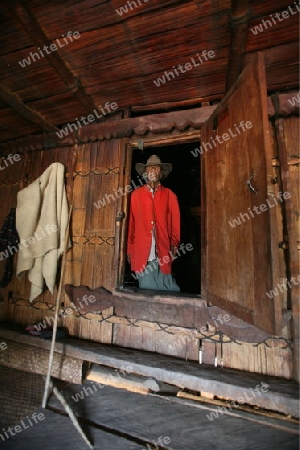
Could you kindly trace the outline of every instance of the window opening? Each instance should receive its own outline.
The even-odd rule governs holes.
[[[166,187],[172,190],[177,196],[179,202],[181,219],[181,243],[186,245],[191,243],[192,250],[181,252],[177,259],[173,261],[172,268],[172,273],[176,280],[181,290],[181,294],[200,294],[201,265],[200,262],[201,249],[200,222],[201,218],[200,189],[200,169],[199,154],[195,157],[193,153],[197,147],[197,143],[188,143],[184,144],[178,144],[161,147],[147,147],[142,151],[138,149],[133,149],[132,158],[131,174],[132,186],[137,189],[144,182],[135,170],[135,165],[139,162],[145,163],[152,154],[159,156],[163,162],[168,162],[172,163],[172,173],[161,183]],[[138,283],[132,275],[128,262],[126,261],[125,275],[124,280],[124,287],[129,287],[138,288]]]

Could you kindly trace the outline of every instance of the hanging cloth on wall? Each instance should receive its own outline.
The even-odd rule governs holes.
[[[12,207],[9,213],[5,220],[2,228],[0,232],[0,258],[1,262],[5,257],[5,263],[4,270],[2,278],[0,282],[0,287],[6,287],[12,279],[13,273],[13,258],[14,254],[18,252],[18,248],[19,238],[16,228],[16,209]]]
[[[65,236],[68,220],[68,208],[67,199],[64,182],[64,166],[60,163],[52,163],[38,179],[18,193],[16,215],[16,227],[20,237],[20,250],[18,254],[17,269],[17,276],[20,280],[26,271],[28,271],[28,278],[31,284],[30,302],[43,292],[45,284],[52,294],[54,289],[56,279],[58,260],[63,252]]]

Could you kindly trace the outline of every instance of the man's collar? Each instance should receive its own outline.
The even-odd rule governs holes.
[[[147,184],[145,185],[146,189],[150,192],[153,192],[154,191],[153,188],[152,188]],[[162,187],[161,183],[159,183],[156,188],[155,191],[162,188]]]

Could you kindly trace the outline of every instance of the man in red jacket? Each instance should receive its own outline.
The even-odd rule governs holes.
[[[171,273],[171,265],[177,252],[180,239],[180,212],[177,197],[171,190],[161,185],[160,181],[170,174],[173,166],[169,163],[162,163],[158,156],[152,154],[145,164],[138,163],[135,167],[139,175],[145,178],[146,184],[132,192],[131,197],[127,252],[129,262],[138,279],[140,288],[146,289],[181,291]]]

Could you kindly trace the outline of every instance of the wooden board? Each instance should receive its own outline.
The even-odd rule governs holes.
[[[81,308],[82,313],[91,312],[100,312],[110,307],[114,307],[114,312],[116,316],[129,318],[137,321],[142,320],[146,320],[150,322],[186,327],[192,330],[197,330],[206,329],[208,324],[212,327],[232,338],[248,342],[261,342],[271,336],[270,334],[262,331],[250,324],[244,322],[229,314],[225,311],[215,306],[211,307],[207,307],[206,302],[201,299],[197,299],[167,296],[166,294],[159,295],[156,290],[155,295],[138,293],[136,295],[125,291],[114,291],[113,294],[102,288],[91,290],[84,286],[77,286],[65,285],[65,290],[70,299],[76,306]],[[80,301],[84,298],[89,298],[92,294],[95,297],[93,303]]]
[[[272,261],[276,262],[278,243],[275,232],[276,227],[272,225],[267,201],[273,201],[269,170],[271,170],[270,150],[271,146],[267,110],[267,96],[263,57],[259,53],[246,68],[202,130],[202,148],[204,155],[202,159],[202,208],[203,212],[202,231],[203,264],[205,268],[202,272],[203,296],[213,304],[219,306],[243,320],[273,334],[280,333],[282,323],[280,299],[267,296],[276,278]],[[264,211],[259,210],[260,205],[264,205]]]
[[[260,449],[263,441],[265,450],[273,450],[278,444],[282,450],[296,450],[299,438],[297,424],[287,420],[243,412],[241,408],[223,409],[219,410],[216,406],[169,396],[144,396],[92,383],[70,386],[65,383],[56,383],[58,389],[67,400],[77,416],[84,431],[91,440],[95,450],[140,450],[160,448],[162,450],[199,450],[199,440],[205,448],[222,448],[229,450],[233,447],[238,450],[250,447]],[[27,450],[31,448],[81,450],[87,448],[58,400],[52,395],[46,409],[39,408],[38,395],[43,395],[43,378],[37,375],[0,367],[0,398],[1,406],[0,417],[1,433],[8,432],[8,427],[14,427],[23,423],[28,428],[3,441],[0,436],[1,448],[15,450]],[[34,413],[43,414],[36,423],[28,421]],[[213,419],[212,412],[219,412],[221,417]],[[158,445],[160,438],[169,438]]]
[[[299,402],[298,397],[299,393],[298,384],[290,380],[285,380],[281,378],[246,372],[238,370],[226,369],[221,370],[207,365],[190,362],[171,357],[135,350],[109,346],[77,339],[65,339],[63,343],[57,343],[56,351],[70,357],[117,369],[122,369],[127,366],[131,367],[133,373],[148,377],[153,377],[159,382],[170,384],[198,392],[210,392],[219,397],[228,397],[234,400],[246,393],[251,394],[251,389],[262,382],[268,385],[268,391],[260,396],[253,398],[250,404],[292,415],[297,417],[299,413]],[[25,342],[29,345],[36,346],[49,350],[50,343],[34,337],[1,328],[0,334],[5,339],[14,340],[18,342]]]
[[[289,430],[290,426],[282,422],[246,414],[231,406],[233,410],[224,408],[225,414],[215,419],[209,420],[212,411],[218,411],[218,409],[207,404],[194,404],[174,399],[154,396],[146,396],[113,389],[107,386],[103,388],[96,384],[88,383],[82,386],[73,386],[63,391],[67,399],[80,417],[84,416],[87,420],[100,425],[140,439],[146,443],[156,442],[159,437],[169,437],[169,444],[159,447],[168,450],[199,450],[199,442],[203,443],[200,448],[221,448],[226,450],[247,448],[250,444],[252,448],[260,448],[263,441],[265,449],[277,448],[291,450],[298,443],[296,424]],[[76,402],[72,399],[80,392],[85,399]],[[50,407],[59,408],[58,402],[52,398],[50,402]],[[113,405],[122,405],[122,408],[116,407]],[[281,425],[282,429],[275,428]]]
[[[285,237],[286,247],[285,256],[288,260],[287,275],[290,281],[289,288],[287,294],[287,307],[293,311],[293,327],[292,331],[294,343],[293,362],[294,379],[300,381],[299,359],[300,347],[300,322],[299,318],[300,310],[300,284],[299,280],[300,264],[299,254],[300,246],[300,234],[299,211],[300,207],[299,188],[299,119],[295,117],[290,117],[285,119],[280,118],[275,121],[275,128],[278,145],[280,172],[282,185],[284,190],[290,193],[290,197],[285,204]],[[282,283],[286,284],[288,280],[284,278]]]
[[[28,429],[23,428],[22,432],[7,440],[1,443],[1,448],[9,450],[17,449],[20,450],[27,450],[32,447],[37,448],[41,447],[46,450],[55,448],[69,450],[82,450],[88,448],[86,444],[68,417],[40,408],[27,415],[30,419],[33,412],[40,414],[44,414],[44,420],[38,420],[34,426],[30,426],[28,420],[23,419],[23,422]],[[130,450],[141,450],[141,445],[129,439],[101,430],[94,427],[81,424],[89,439],[95,444],[93,448],[96,450],[119,450],[122,448]],[[15,425],[19,425],[23,423],[18,421]]]

